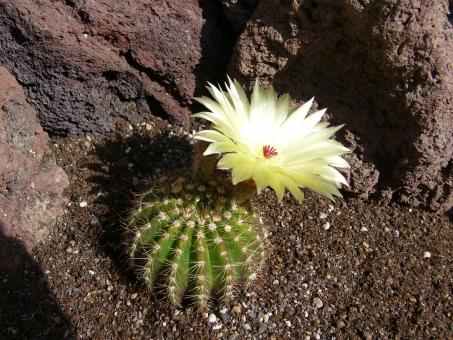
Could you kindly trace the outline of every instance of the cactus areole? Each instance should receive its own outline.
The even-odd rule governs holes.
[[[139,268],[147,287],[153,292],[165,293],[175,305],[181,305],[182,301],[188,300],[202,307],[207,307],[213,296],[227,300],[232,298],[237,288],[255,279],[263,258],[262,242],[255,228],[257,223],[252,213],[239,203],[233,193],[216,181],[203,181],[187,177],[178,177],[177,179],[160,181],[152,190],[141,195],[137,207],[129,219],[130,251],[131,262],[134,267]]]

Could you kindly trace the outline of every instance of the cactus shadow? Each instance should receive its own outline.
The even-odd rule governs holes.
[[[97,215],[100,229],[98,235],[98,251],[107,255],[112,261],[118,273],[124,281],[137,285],[141,284],[129,264],[126,231],[126,222],[131,210],[135,206],[138,195],[149,189],[154,181],[171,172],[187,168],[188,170],[192,154],[192,147],[187,139],[167,131],[161,132],[155,135],[135,130],[130,134],[119,131],[114,137],[110,137],[95,148],[91,153],[93,161],[87,165],[93,174],[88,179],[92,187],[92,193],[96,195]]]

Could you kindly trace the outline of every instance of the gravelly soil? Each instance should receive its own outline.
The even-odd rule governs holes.
[[[71,179],[71,185],[67,192],[71,201],[65,214],[46,241],[35,249],[31,263],[24,271],[12,274],[0,274],[0,338],[12,339],[92,338],[96,339],[201,338],[241,339],[246,338],[344,338],[348,337],[375,338],[453,338],[452,265],[452,224],[447,218],[383,201],[366,204],[352,197],[332,203],[310,193],[302,206],[287,196],[280,205],[270,190],[253,200],[253,207],[267,227],[268,257],[259,278],[247,292],[240,292],[236,300],[226,305],[213,305],[209,311],[198,311],[189,306],[179,309],[173,307],[166,301],[147,295],[141,283],[128,268],[122,253],[122,220],[129,208],[134,194],[146,188],[149,179],[173,169],[188,166],[191,152],[190,137],[157,119],[135,127],[119,122],[117,133],[102,137],[71,138],[57,141],[54,148],[58,163],[65,168]]]

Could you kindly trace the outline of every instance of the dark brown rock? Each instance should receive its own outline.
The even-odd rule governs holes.
[[[250,87],[255,78],[259,76],[265,83],[273,83],[280,92],[289,92],[296,101],[305,101],[314,95],[319,106],[329,108],[329,120],[336,124],[346,123],[342,139],[355,151],[350,159],[353,166],[350,178],[353,192],[364,197],[383,188],[387,194],[393,192],[393,197],[413,206],[427,207],[437,211],[448,211],[453,205],[452,187],[453,121],[452,105],[453,85],[452,61],[453,57],[453,29],[448,17],[448,1],[440,1],[385,0],[379,1],[334,0],[314,1],[292,0],[288,1],[262,0],[238,40],[229,72]]]
[[[16,77],[27,93],[28,100],[37,111],[44,129],[52,134],[62,135],[74,132],[102,132],[114,129],[113,117],[120,116],[132,121],[149,114],[163,116],[188,127],[192,97],[203,91],[207,80],[216,80],[216,75],[223,77],[232,44],[230,33],[224,28],[220,5],[212,1],[181,0],[153,1],[138,0],[118,1],[52,0],[36,1],[20,0],[14,1],[0,0],[0,63],[5,65]]]
[[[17,240],[21,241],[25,249],[29,250],[47,235],[49,228],[53,226],[58,216],[62,214],[66,200],[62,195],[62,191],[69,185],[66,173],[51,160],[48,144],[48,137],[39,124],[35,112],[26,101],[23,90],[10,73],[4,68],[0,66],[0,270],[13,269],[20,265],[25,254],[16,247]]]

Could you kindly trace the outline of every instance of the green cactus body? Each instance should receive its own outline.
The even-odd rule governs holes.
[[[131,216],[128,224],[131,237],[130,246],[130,254],[132,266],[141,268],[147,287],[154,291],[165,291],[175,305],[180,305],[184,297],[192,298],[200,307],[206,307],[212,295],[217,295],[224,299],[231,299],[238,284],[246,284],[255,278],[263,258],[263,252],[261,240],[255,229],[257,223],[248,209],[238,203],[233,193],[225,190],[223,186],[214,181],[200,185],[197,180],[186,181],[181,177],[174,181],[160,182],[155,188],[141,196],[138,208]]]

